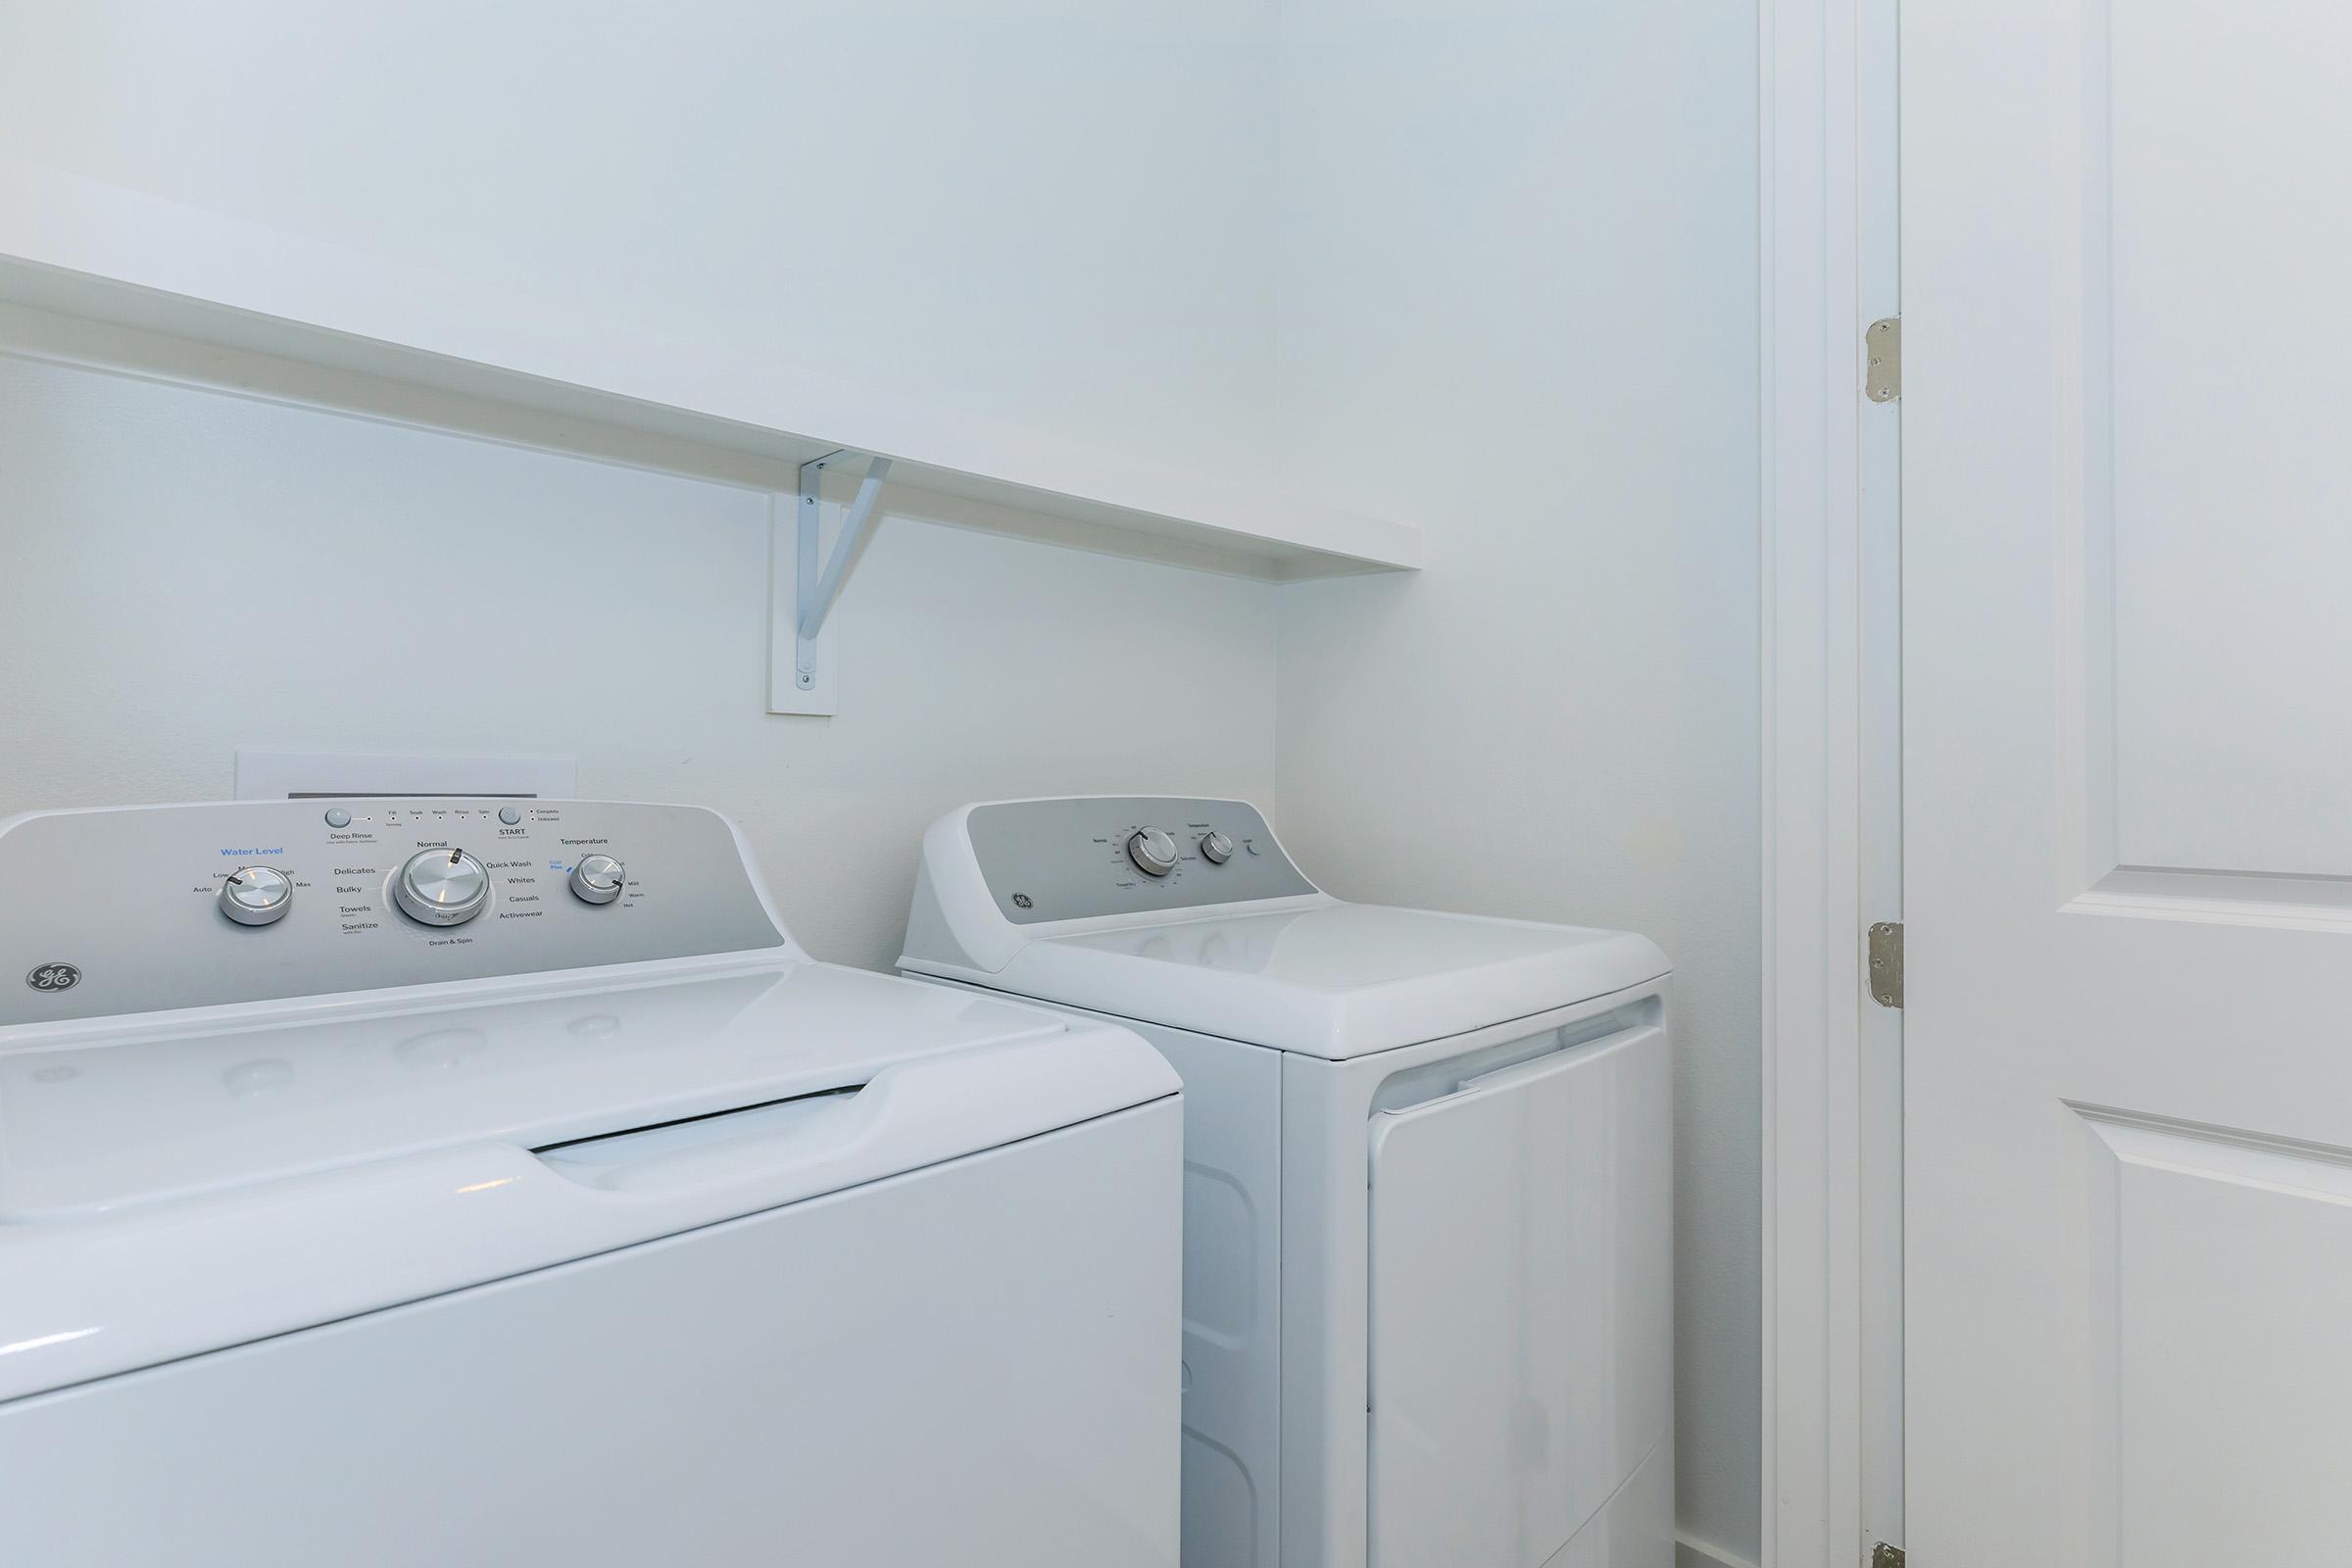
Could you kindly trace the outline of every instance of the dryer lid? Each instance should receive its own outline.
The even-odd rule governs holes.
[[[1440,1039],[1640,986],[1668,974],[1667,958],[1648,939],[1630,933],[1366,905],[1326,903],[1316,906],[1139,925],[1046,938],[1028,943],[986,984],[1024,996],[1329,1058],[1342,1058]]]

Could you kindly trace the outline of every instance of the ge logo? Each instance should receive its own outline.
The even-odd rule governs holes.
[[[37,966],[26,975],[25,984],[36,992],[53,993],[70,990],[79,982],[82,973],[75,965],[60,962],[52,962]]]
[[[1012,896],[1012,901],[1016,907],[1027,909],[1033,907],[1033,902],[1027,894],[1015,892]]]

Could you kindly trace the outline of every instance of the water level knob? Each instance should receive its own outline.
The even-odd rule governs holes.
[[[264,926],[276,922],[289,911],[294,889],[290,878],[283,872],[269,866],[240,866],[228,876],[220,890],[219,903],[223,913],[234,922],[249,926]]]

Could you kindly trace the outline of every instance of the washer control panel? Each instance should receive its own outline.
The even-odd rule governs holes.
[[[0,1026],[784,947],[788,941],[767,914],[729,825],[718,814],[697,808],[597,802],[404,798],[264,802],[34,813],[0,831],[0,885],[45,890],[40,900],[0,902]]]
[[[973,807],[964,819],[973,854],[993,900],[1007,920],[1022,924],[1300,896],[1318,891],[1284,854],[1257,808],[1245,802],[1172,797],[1118,797],[1009,802]]]

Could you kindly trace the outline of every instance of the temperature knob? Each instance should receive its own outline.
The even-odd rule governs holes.
[[[570,892],[589,905],[609,905],[618,897],[624,885],[625,865],[609,855],[593,854],[581,858],[569,873]]]
[[[1211,863],[1222,864],[1229,860],[1235,851],[1234,841],[1224,833],[1212,830],[1201,837],[1199,842],[1200,853]]]
[[[1176,866],[1177,851],[1173,838],[1164,831],[1154,828],[1143,828],[1132,834],[1126,845],[1128,857],[1138,869],[1154,878],[1167,876]]]
[[[403,912],[422,923],[435,926],[454,926],[469,920],[481,912],[489,898],[489,875],[479,860],[460,849],[434,849],[413,856],[403,866],[393,885],[394,900]]]
[[[290,878],[275,868],[264,866],[241,866],[231,873],[220,888],[218,901],[222,911],[231,921],[250,926],[270,925],[284,916],[290,908],[294,890]]]

